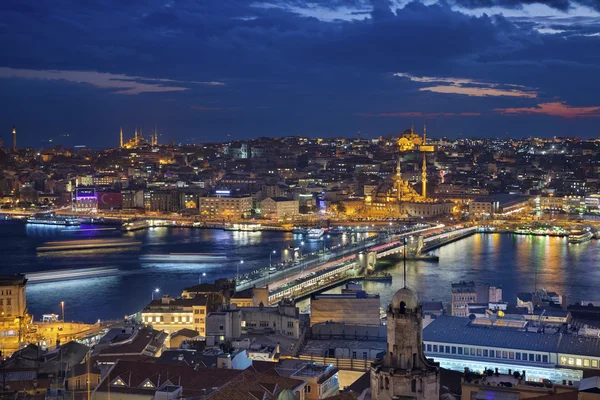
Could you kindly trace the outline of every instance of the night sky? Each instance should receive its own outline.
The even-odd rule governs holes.
[[[117,146],[120,125],[128,137],[138,125],[148,132],[157,125],[162,141],[192,143],[271,136],[303,135],[316,137],[347,136],[378,137],[406,129],[413,122],[420,131],[425,118],[430,136],[465,137],[600,136],[600,0],[521,0],[452,0],[417,2],[378,0],[181,0],[51,0],[1,0],[0,9],[0,137],[8,144],[13,124],[17,127],[20,146],[40,146],[45,138],[69,145],[84,144],[92,147]]]

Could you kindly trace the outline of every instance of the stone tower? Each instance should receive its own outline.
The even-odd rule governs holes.
[[[371,368],[370,381],[372,399],[390,400],[396,398],[412,398],[420,400],[438,399],[440,386],[439,365],[430,362],[425,358],[422,346],[422,323],[423,313],[415,293],[407,288],[402,288],[395,293],[387,312],[387,348],[384,358],[374,363]]]

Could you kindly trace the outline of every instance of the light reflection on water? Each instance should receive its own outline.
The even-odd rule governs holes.
[[[28,308],[39,319],[43,313],[54,313],[62,300],[68,305],[68,318],[93,322],[99,319],[120,318],[124,315],[138,311],[147,304],[154,288],[161,288],[161,294],[179,295],[184,287],[196,285],[204,272],[203,282],[210,282],[218,278],[235,276],[238,266],[241,273],[267,266],[270,252],[277,250],[272,262],[277,262],[281,256],[280,250],[288,246],[299,247],[304,240],[303,252],[307,253],[322,249],[323,245],[330,246],[337,244],[342,237],[333,235],[330,239],[308,240],[301,235],[277,232],[240,232],[204,229],[174,228],[160,227],[125,233],[118,231],[95,231],[71,229],[48,226],[26,226],[22,224],[6,223],[0,225],[0,256],[2,260],[2,273],[32,272],[72,268],[116,266],[124,273],[118,276],[91,278],[83,280],[28,285]],[[36,247],[47,241],[93,238],[121,237],[142,242],[140,247],[90,250],[72,252],[68,251],[37,253]],[[145,254],[200,253],[205,252],[226,253],[228,259],[218,263],[140,263],[140,256]]]
[[[149,302],[154,288],[161,288],[161,294],[179,295],[184,287],[196,284],[204,272],[203,281],[209,282],[221,277],[233,277],[239,265],[241,273],[268,265],[270,251],[277,250],[274,262],[279,260],[281,249],[290,245],[297,247],[304,241],[303,252],[312,252],[322,249],[324,240],[307,240],[301,235],[276,232],[238,232],[204,229],[170,228],[156,228],[123,234],[111,231],[86,232],[64,232],[59,227],[46,227],[31,229],[19,224],[0,224],[0,257],[3,261],[2,273],[29,272],[73,268],[116,266],[128,274],[75,281],[36,284],[28,286],[28,308],[38,319],[42,313],[56,312],[61,300],[68,304],[67,318],[92,322],[98,319],[112,319],[136,312]],[[422,300],[450,301],[450,283],[462,280],[472,280],[503,285],[505,301],[514,302],[516,292],[533,290],[535,271],[538,270],[538,286],[567,295],[573,301],[599,299],[596,294],[600,281],[598,241],[592,241],[578,245],[567,245],[566,239],[495,234],[480,234],[445,246],[435,251],[440,257],[440,263],[407,262],[408,284],[416,290]],[[78,252],[36,253],[35,248],[46,241],[120,236],[142,242],[140,248]],[[140,263],[139,257],[144,254],[199,253],[203,252],[227,253],[228,259],[217,264],[202,263],[198,264]],[[378,264],[390,266],[387,271],[393,275],[393,283],[363,282],[364,288],[370,293],[380,293],[382,306],[388,304],[393,294],[402,284],[402,260],[390,260]],[[341,235],[333,235],[324,244],[329,247],[338,243],[343,239]],[[301,309],[307,301],[300,303]]]
[[[502,285],[504,300],[514,305],[517,292],[534,291],[537,270],[537,287],[555,291],[567,297],[570,302],[593,300],[600,300],[598,289],[600,285],[600,241],[595,240],[577,245],[569,245],[565,238],[553,237],[521,236],[508,234],[479,234],[447,245],[435,251],[440,257],[439,263],[407,261],[407,273],[408,285],[417,292],[421,301],[451,301],[450,284],[463,280]],[[364,289],[371,294],[379,293],[381,297],[381,304],[384,308],[390,302],[393,295],[402,285],[403,277],[402,260],[394,260],[387,270],[393,277],[392,283],[374,282],[362,282]],[[299,304],[302,310],[308,305],[309,300],[303,300]],[[327,291],[331,293],[340,293],[340,287]]]

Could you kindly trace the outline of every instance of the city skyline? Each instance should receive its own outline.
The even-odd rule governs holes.
[[[0,38],[4,50],[0,70],[3,93],[0,114],[6,128],[0,134],[5,144],[11,143],[10,131],[14,124],[19,132],[19,146],[38,147],[43,139],[69,145],[84,144],[94,148],[114,146],[120,125],[129,135],[137,124],[148,132],[157,125],[163,142],[194,143],[249,139],[262,136],[352,137],[359,131],[365,139],[399,132],[414,122],[418,127],[425,118],[433,137],[541,137],[564,136],[596,137],[600,106],[594,96],[600,87],[594,55],[600,53],[600,12],[593,2],[520,3],[515,1],[422,3],[394,1],[310,2],[285,0],[265,2],[230,2],[226,4],[187,2],[163,2],[95,7],[67,0],[52,6],[3,3],[0,24],[4,30]]]

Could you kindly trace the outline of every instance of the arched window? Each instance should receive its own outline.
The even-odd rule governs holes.
[[[406,310],[406,303],[403,301],[401,301],[400,304],[400,313],[404,314]]]
[[[385,389],[388,390],[389,390],[389,378],[387,377],[385,377]]]
[[[414,378],[411,382],[411,392],[416,392],[416,381]]]

